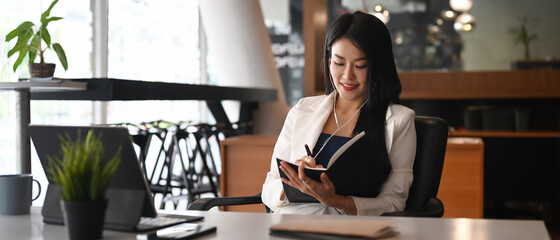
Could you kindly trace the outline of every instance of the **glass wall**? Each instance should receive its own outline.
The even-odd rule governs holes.
[[[201,76],[199,41],[199,24],[198,5],[197,1],[172,0],[166,1],[148,1],[122,0],[120,1],[109,1],[109,11],[108,76],[114,78],[166,82],[174,82],[195,84],[202,83]],[[199,111],[205,108],[195,101],[113,101],[108,103],[107,122],[111,123],[128,122],[137,123],[164,119],[170,121],[200,121]]]
[[[453,10],[449,0],[409,1],[353,0],[334,1],[330,0],[329,5],[329,17],[331,21],[344,12],[362,10],[373,13],[378,9],[388,12],[387,26],[392,35],[393,41],[393,49],[397,66],[402,71],[433,71],[460,70],[472,71],[491,70],[510,70],[513,61],[524,59],[524,48],[522,44],[515,41],[516,35],[512,32],[512,28],[520,28],[521,24],[520,20],[524,17],[531,19],[531,23],[527,25],[529,33],[538,36],[536,40],[530,42],[529,47],[531,54],[531,60],[557,60],[560,56],[560,45],[556,43],[560,35],[560,30],[555,24],[560,21],[560,15],[556,14],[556,9],[560,8],[560,1],[554,0],[542,0],[534,1],[512,0],[472,1],[472,7],[465,11]],[[459,24],[459,19],[468,19],[461,16],[469,15],[467,24]],[[453,0],[453,2],[468,2],[470,1]]]
[[[65,50],[69,64],[68,71],[64,71],[54,52],[46,52],[45,61],[57,64],[55,77],[64,78],[92,77],[91,62],[92,46],[91,42],[92,32],[92,18],[89,1],[81,1],[60,1],[51,12],[51,16],[59,16],[65,19],[49,23],[49,31],[53,42],[59,42]],[[87,124],[91,122],[91,103],[78,101],[31,101],[31,124]],[[14,140],[15,132],[15,94],[9,91],[0,91],[0,173],[16,173],[16,144]],[[23,0],[19,1],[0,1],[0,36],[6,35],[24,21],[31,21],[38,25],[41,13],[50,5],[50,1]],[[7,60],[7,52],[16,42],[9,42],[3,46],[3,53],[0,57],[3,63],[0,67],[1,75],[1,82],[16,81],[20,78],[29,78],[26,59],[17,72],[13,73],[12,66],[15,61],[17,53]],[[33,155],[32,162],[33,172],[42,172],[39,161]]]
[[[450,10],[448,1],[388,1],[369,1],[348,0],[340,2],[331,1],[329,18],[331,22],[343,13],[361,10],[378,16],[384,21],[392,36],[395,62],[399,71],[424,70],[458,70],[462,69],[461,52],[463,44],[460,34],[454,29],[454,20],[450,18],[444,18],[442,14],[447,10]]]
[[[199,28],[198,1],[169,0],[165,1],[121,0],[108,2],[108,72],[107,77],[124,79],[198,84],[209,83],[206,76],[218,83],[213,74],[213,67],[211,57],[205,58],[200,57],[207,52],[203,44],[199,41],[201,32]],[[93,42],[92,35],[93,31],[92,12],[90,0],[76,0],[72,1],[60,1],[51,12],[51,16],[59,16],[65,19],[48,24],[53,41],[61,43],[67,55],[69,64],[67,72],[58,64],[54,77],[61,78],[89,78],[93,76],[92,70]],[[205,104],[194,101],[108,101],[107,123],[131,122],[136,123],[158,120],[199,122],[208,119]],[[87,125],[92,123],[95,118],[91,101],[31,101],[31,124]],[[0,91],[0,174],[17,173],[15,133],[15,94],[8,91]],[[0,39],[24,21],[28,20],[38,23],[41,13],[51,4],[50,0],[22,0],[20,1],[0,1]],[[5,54],[14,43],[0,44],[0,81],[14,82],[21,78],[29,78],[26,62],[15,73],[11,70],[17,54],[8,59]],[[37,179],[46,184],[46,179],[32,145],[32,172]],[[55,55],[49,55],[45,60],[59,64]],[[201,59],[209,59],[205,65],[200,64]],[[43,200],[39,199],[35,204],[41,204]]]
[[[271,47],[275,58],[275,62],[281,78],[288,105],[295,105],[299,99],[303,97],[303,75],[305,63],[304,54],[305,50],[303,42],[303,1],[299,0],[260,0],[261,7],[266,26],[270,36],[272,46]]]

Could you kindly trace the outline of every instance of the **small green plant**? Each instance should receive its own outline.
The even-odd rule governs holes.
[[[61,141],[61,151],[62,157],[48,157],[49,161],[49,166],[47,170],[49,179],[58,187],[61,199],[68,201],[93,201],[102,199],[113,175],[121,161],[121,147],[119,147],[115,155],[108,161],[103,161],[104,151],[104,146],[101,140],[101,136],[96,137],[94,131],[89,130],[85,139],[80,138],[82,133],[78,132],[77,140],[73,140],[67,133],[65,136],[58,136]]]
[[[48,24],[51,22],[63,19],[62,17],[49,17],[52,9],[59,0],[54,0],[47,10],[41,15],[40,21],[41,25],[37,28],[33,22],[27,21],[22,23],[8,34],[5,41],[8,42],[17,37],[17,41],[15,45],[8,53],[8,57],[10,57],[17,52],[19,55],[13,66],[14,73],[24,59],[27,54],[29,57],[29,63],[33,63],[38,55],[40,59],[40,63],[44,63],[44,54],[47,49],[53,49],[56,53],[60,62],[66,71],[68,67],[68,64],[65,52],[60,44],[51,42],[51,36],[47,28]],[[43,49],[43,41],[46,45]]]
[[[514,38],[514,43],[517,44],[521,43],[524,47],[524,55],[525,59],[530,59],[530,50],[529,46],[531,42],[538,40],[538,35],[535,33],[531,33],[530,31],[535,29],[537,22],[537,18],[530,18],[526,15],[518,18],[519,25],[515,27],[510,27],[509,32]]]

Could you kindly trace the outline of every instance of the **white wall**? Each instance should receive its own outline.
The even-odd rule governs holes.
[[[264,16],[269,20],[273,22],[280,22],[285,24],[289,24],[290,20],[289,11],[289,0],[259,0],[262,11]]]
[[[484,0],[480,1],[473,1],[473,7],[468,12],[476,18],[476,26],[473,32],[461,33],[464,40],[464,49],[463,54],[464,70],[506,70],[511,69],[511,61],[524,58],[523,51],[523,46],[520,44],[515,45],[512,37],[508,32],[509,29],[519,23],[516,19],[526,14],[530,17],[538,17],[537,27],[534,31],[538,34],[539,39],[530,45],[531,59],[560,58],[560,28],[558,25],[560,22],[560,15],[558,12],[560,5],[560,0],[535,0],[531,1],[521,0]]]
[[[255,125],[254,130],[256,134],[278,135],[288,110],[280,77],[273,58],[270,40],[258,0],[202,0],[200,4],[201,19],[207,35],[208,44],[216,60],[217,73],[222,86],[273,88],[277,89],[278,100],[274,102],[261,103],[254,117]],[[229,110],[234,108],[229,106]],[[231,117],[228,111],[228,116]]]

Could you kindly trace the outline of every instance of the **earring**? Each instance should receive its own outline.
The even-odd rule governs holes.
[[[376,83],[374,83],[371,89],[372,94],[373,93],[375,89],[376,85]]]

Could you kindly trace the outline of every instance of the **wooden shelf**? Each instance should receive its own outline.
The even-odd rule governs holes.
[[[539,70],[488,71],[426,72],[404,72],[399,74],[403,89],[401,96],[402,100],[427,99],[511,99],[522,98],[526,99],[533,98],[560,98],[560,70],[548,69],[543,69]]]
[[[560,138],[560,133],[555,131],[450,131],[449,134],[450,137],[487,137],[508,138]]]

